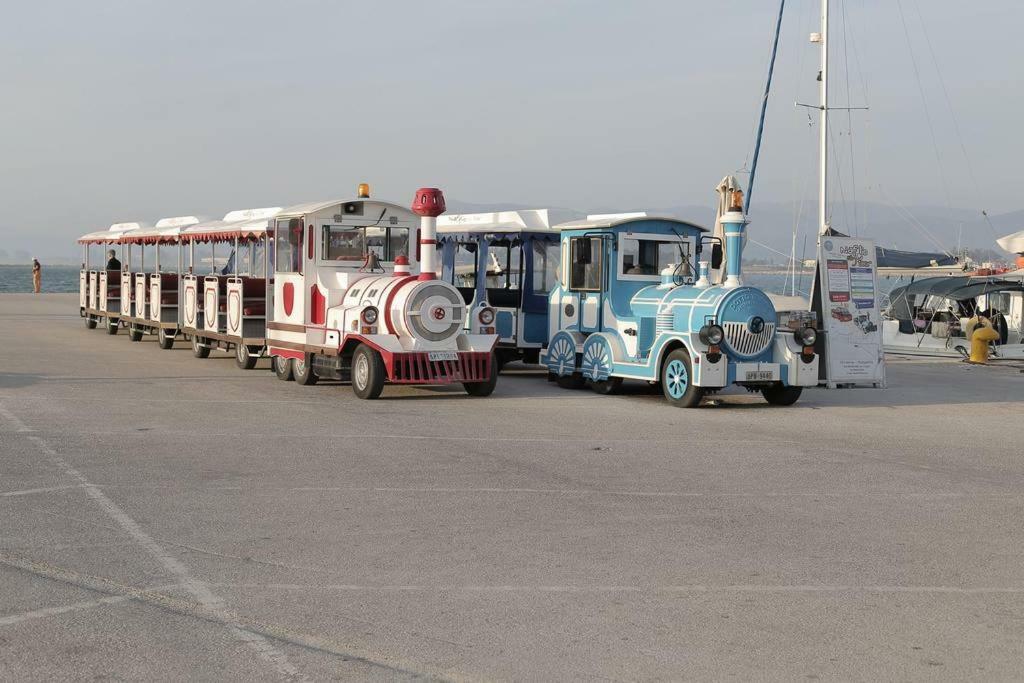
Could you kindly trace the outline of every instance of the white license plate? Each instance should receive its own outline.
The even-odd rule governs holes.
[[[458,353],[454,351],[430,351],[428,354],[428,360],[433,361],[454,361],[458,359]]]
[[[770,370],[748,370],[746,373],[746,381],[769,381],[773,379],[773,372]]]

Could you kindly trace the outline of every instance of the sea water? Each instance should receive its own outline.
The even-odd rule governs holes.
[[[80,269],[76,266],[68,266],[48,265],[42,263],[42,292],[53,293],[62,293],[77,292],[79,287],[79,275]],[[0,265],[0,293],[33,292],[32,275],[32,265]]]

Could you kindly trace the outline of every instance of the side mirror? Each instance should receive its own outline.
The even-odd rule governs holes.
[[[712,244],[711,263],[711,269],[720,269],[723,259],[723,249],[721,243],[717,242]]]

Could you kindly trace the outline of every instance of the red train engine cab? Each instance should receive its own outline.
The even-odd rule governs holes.
[[[271,320],[267,324],[267,345],[277,377],[309,385],[321,378],[351,381],[354,393],[365,400],[379,397],[385,383],[432,385],[461,383],[469,395],[486,396],[493,391],[498,373],[493,354],[498,337],[479,320],[466,325],[467,308],[457,288],[436,277],[436,217],[445,211],[443,193],[433,188],[418,189],[412,209],[370,198],[368,185],[360,185],[356,199],[301,205],[283,210],[275,219],[273,247],[274,273]]]

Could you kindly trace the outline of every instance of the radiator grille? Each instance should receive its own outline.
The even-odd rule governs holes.
[[[444,384],[459,382],[476,382],[485,381],[490,377],[491,367],[491,354],[486,352],[459,352],[458,360],[446,361],[429,360],[427,352],[414,352],[410,353],[396,353],[391,357],[392,363],[389,374],[389,380],[393,383]]]
[[[722,326],[725,333],[725,341],[728,347],[741,356],[749,357],[758,355],[766,350],[773,341],[775,333],[775,323],[766,322],[761,332],[756,334],[750,332],[747,324],[740,322],[725,322]]]
[[[656,321],[656,331],[659,332],[671,331],[673,326],[673,313],[669,311],[667,312],[662,312],[657,314]]]

